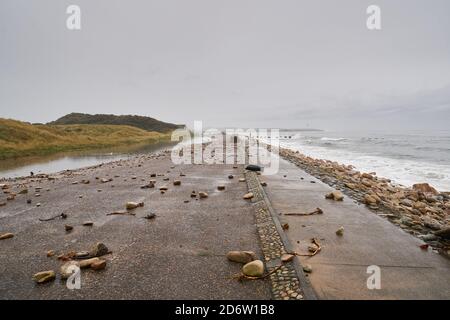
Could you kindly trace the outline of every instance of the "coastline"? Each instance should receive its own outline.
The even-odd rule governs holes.
[[[280,156],[294,164],[313,176],[332,187],[335,188],[359,203],[365,205],[377,215],[384,217],[407,232],[424,241],[444,255],[449,256],[450,240],[450,193],[437,191],[426,183],[418,184],[411,188],[391,184],[390,179],[378,177],[374,174],[358,172],[351,166],[336,163],[328,160],[316,159],[303,155],[299,152],[284,148],[280,148],[279,152]]]

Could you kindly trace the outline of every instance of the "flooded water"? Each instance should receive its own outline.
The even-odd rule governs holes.
[[[134,155],[154,152],[169,148],[175,144],[167,142],[122,147],[108,148],[96,150],[59,153],[47,156],[27,157],[16,159],[0,160],[0,178],[15,178],[30,175],[30,171],[35,174],[46,173],[44,174],[54,173],[69,169],[72,170],[118,160],[122,159],[126,159]]]

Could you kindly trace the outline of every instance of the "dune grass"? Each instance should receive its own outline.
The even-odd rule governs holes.
[[[164,133],[152,132],[129,126],[121,125],[97,125],[93,124],[73,125],[51,125],[31,124],[14,120],[0,118],[0,159],[6,159],[27,156],[33,156],[46,155],[58,152],[94,149],[99,148],[144,143],[149,143],[170,140],[170,133]]]

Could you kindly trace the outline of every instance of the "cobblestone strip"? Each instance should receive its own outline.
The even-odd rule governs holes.
[[[282,265],[276,272],[270,275],[272,293],[274,299],[281,300],[290,300],[317,299],[311,287],[302,270],[297,258],[289,262],[285,263],[281,263],[281,256],[291,248],[288,240],[281,228],[280,224],[261,185],[256,173],[251,171],[246,171],[244,174],[247,182],[248,190],[254,194],[252,201],[254,208],[256,224],[267,271],[270,272],[279,266]]]

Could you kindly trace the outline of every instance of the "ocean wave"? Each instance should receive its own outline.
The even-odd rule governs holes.
[[[319,140],[324,141],[332,141],[330,142],[337,141],[344,141],[348,139],[344,138],[333,138],[327,137],[323,137]]]
[[[325,143],[320,146],[316,145],[291,143],[283,146],[294,150],[299,151],[308,156],[315,158],[330,160],[345,164],[350,164],[354,166],[359,170],[363,172],[376,172],[378,176],[392,179],[395,183],[399,183],[406,186],[410,186],[415,183],[427,182],[439,190],[444,191],[450,190],[450,167],[446,161],[440,164],[420,159],[409,153],[401,155],[397,154],[394,156],[390,157],[385,154],[370,154],[360,149],[355,148],[354,150],[330,148],[326,147]]]

